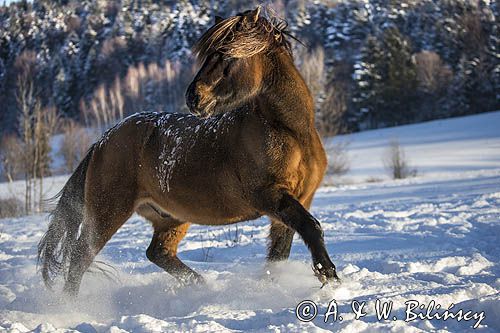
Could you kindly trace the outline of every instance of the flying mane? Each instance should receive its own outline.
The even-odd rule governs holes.
[[[280,47],[284,47],[287,52],[292,56],[291,43],[285,38],[288,37],[298,40],[287,31],[288,24],[285,20],[280,18],[266,10],[265,16],[259,15],[257,22],[250,22],[247,15],[250,11],[243,12],[218,22],[205,33],[201,37],[194,46],[193,51],[197,56],[199,61],[203,62],[208,56],[214,52],[220,52],[226,56],[232,58],[247,58],[262,52],[266,51],[270,52]]]

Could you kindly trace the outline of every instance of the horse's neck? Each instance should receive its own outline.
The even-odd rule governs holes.
[[[261,110],[265,116],[273,121],[281,124],[293,132],[298,137],[309,137],[314,130],[314,103],[310,92],[305,82],[293,63],[293,61],[288,55],[283,53],[278,55],[270,77],[272,77],[272,82],[258,101]]]

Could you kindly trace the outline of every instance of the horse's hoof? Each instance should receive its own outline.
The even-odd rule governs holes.
[[[204,285],[206,284],[206,280],[200,275],[199,274],[197,275],[192,277],[191,282],[191,284],[198,285]]]
[[[196,273],[191,273],[178,278],[178,282],[179,282],[181,286],[203,285],[207,283],[206,282],[205,280],[200,274]]]
[[[316,263],[318,264],[313,265],[313,270],[314,274],[322,284],[322,289],[326,284],[333,283],[340,283],[340,279],[337,274],[334,266],[332,267],[325,267],[320,264],[320,263]]]

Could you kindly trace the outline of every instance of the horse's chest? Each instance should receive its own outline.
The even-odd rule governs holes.
[[[270,171],[278,182],[288,188],[293,192],[300,193],[308,173],[314,168],[311,164],[303,147],[293,140],[276,140],[273,144],[274,146],[269,151],[269,155],[271,160]]]
[[[310,140],[306,140],[305,142],[301,142],[289,136],[282,136],[275,139],[271,145],[272,168],[279,183],[287,188],[297,196],[303,196],[307,197],[315,191],[322,179],[326,166],[326,156],[320,140],[317,135],[312,135]]]

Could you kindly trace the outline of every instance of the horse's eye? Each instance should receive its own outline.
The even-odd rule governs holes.
[[[215,62],[216,62],[222,59],[223,58],[221,53],[219,52],[214,52],[210,57],[210,61]]]

